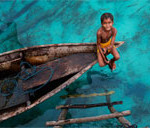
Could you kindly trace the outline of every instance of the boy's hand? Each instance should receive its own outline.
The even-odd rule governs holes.
[[[103,53],[106,54],[107,50],[107,48],[102,48]]]

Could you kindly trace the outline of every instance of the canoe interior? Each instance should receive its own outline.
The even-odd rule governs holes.
[[[20,104],[27,102],[29,100],[34,99],[33,96],[29,96],[32,95],[34,95],[35,98],[40,98],[38,97],[45,94],[42,93],[47,93],[43,90],[42,92],[41,90],[44,89],[49,92],[50,91],[61,84],[61,80],[63,82],[67,79],[65,78],[69,78],[76,73],[77,73],[87,66],[96,59],[96,57],[95,53],[76,53],[78,54],[74,54],[67,56],[48,62],[44,64],[38,65],[37,68],[35,75],[30,78],[26,80],[22,80],[19,78],[15,79],[17,83],[18,84],[10,83],[5,83],[7,84],[3,85],[3,82],[7,79],[5,79],[0,83],[4,86],[2,86],[1,87],[1,92],[5,94],[9,94],[10,93],[4,88],[8,88],[8,85],[12,90],[9,92],[13,91],[14,91],[12,95],[6,96],[0,95],[0,102],[1,102],[0,106],[0,110],[6,109],[14,106]],[[40,86],[43,86],[49,79],[52,74],[52,77],[49,82],[50,84],[39,89],[36,89]],[[56,84],[55,80],[60,82],[60,84]],[[14,79],[13,76],[11,77],[8,78],[10,79]],[[30,71],[30,68],[27,68],[28,71]],[[53,69],[53,73],[51,70],[48,69]],[[45,69],[42,67],[46,67],[46,69]],[[33,90],[37,90],[36,92]],[[32,94],[32,93],[36,93],[36,94]],[[19,96],[19,100],[17,100],[18,98]],[[10,86],[15,86],[13,87]]]
[[[37,91],[33,94],[31,94],[33,95],[29,94],[27,99],[26,97],[26,101],[18,103],[19,104],[13,104],[13,106],[11,106],[11,107],[0,110],[0,122],[9,118],[17,115],[33,107],[42,102],[44,95],[48,95],[48,93],[49,93],[53,90],[55,89],[60,85],[78,73],[74,73],[74,74],[69,75],[65,77],[61,78],[57,80],[55,80],[45,86],[41,89]],[[32,103],[29,105],[27,105],[27,101],[28,102]],[[22,99],[22,97],[19,98]]]

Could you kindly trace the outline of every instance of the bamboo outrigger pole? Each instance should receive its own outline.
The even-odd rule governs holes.
[[[81,94],[67,95],[61,96],[61,98],[76,98],[80,97],[85,98],[99,96],[103,96],[110,95],[116,93],[113,91],[108,91],[110,92],[99,93],[95,93],[84,95],[86,94]]]
[[[62,109],[62,110],[58,118],[58,122],[60,120],[65,120],[68,112],[68,109]],[[68,98],[65,104],[67,104],[71,103],[71,100],[69,99]],[[55,126],[52,128],[64,128],[61,126]]]
[[[80,118],[70,119],[64,120],[54,121],[50,121],[46,122],[46,126],[52,126],[63,125],[77,123],[81,123],[95,121],[104,120],[114,118],[125,116],[129,115],[132,113],[128,110],[126,111],[113,113],[111,114],[104,115],[92,117]]]
[[[66,118],[67,112],[68,114],[68,109],[63,109],[60,114],[58,120],[65,120]],[[61,126],[54,126],[54,128],[64,128]]]
[[[129,125],[130,127],[131,123],[129,121],[122,116],[123,117],[116,117],[121,124],[126,128],[128,128]],[[109,106],[108,107],[109,111],[112,113],[116,113],[117,112],[113,106],[111,105]],[[110,95],[107,95],[106,98],[107,103],[111,103],[110,99]]]
[[[79,108],[82,109],[94,107],[98,107],[105,106],[115,105],[122,104],[122,101],[117,101],[115,102],[110,103],[106,103],[92,104],[82,104],[68,105],[61,105],[56,107],[56,109],[69,109],[67,108],[72,109],[70,108],[77,109]]]

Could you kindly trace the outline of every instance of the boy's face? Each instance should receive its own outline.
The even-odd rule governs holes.
[[[113,21],[109,18],[105,19],[104,19],[102,23],[102,27],[107,31],[110,31],[113,25]]]

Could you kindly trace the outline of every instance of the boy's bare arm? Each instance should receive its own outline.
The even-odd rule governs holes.
[[[117,33],[117,31],[114,27],[112,31],[113,31],[112,41],[111,39],[111,45],[106,48],[110,50],[111,49],[112,49],[115,42],[116,35]]]
[[[97,35],[97,46],[100,51],[101,46],[100,48],[101,38],[101,34],[100,30],[98,30]]]

